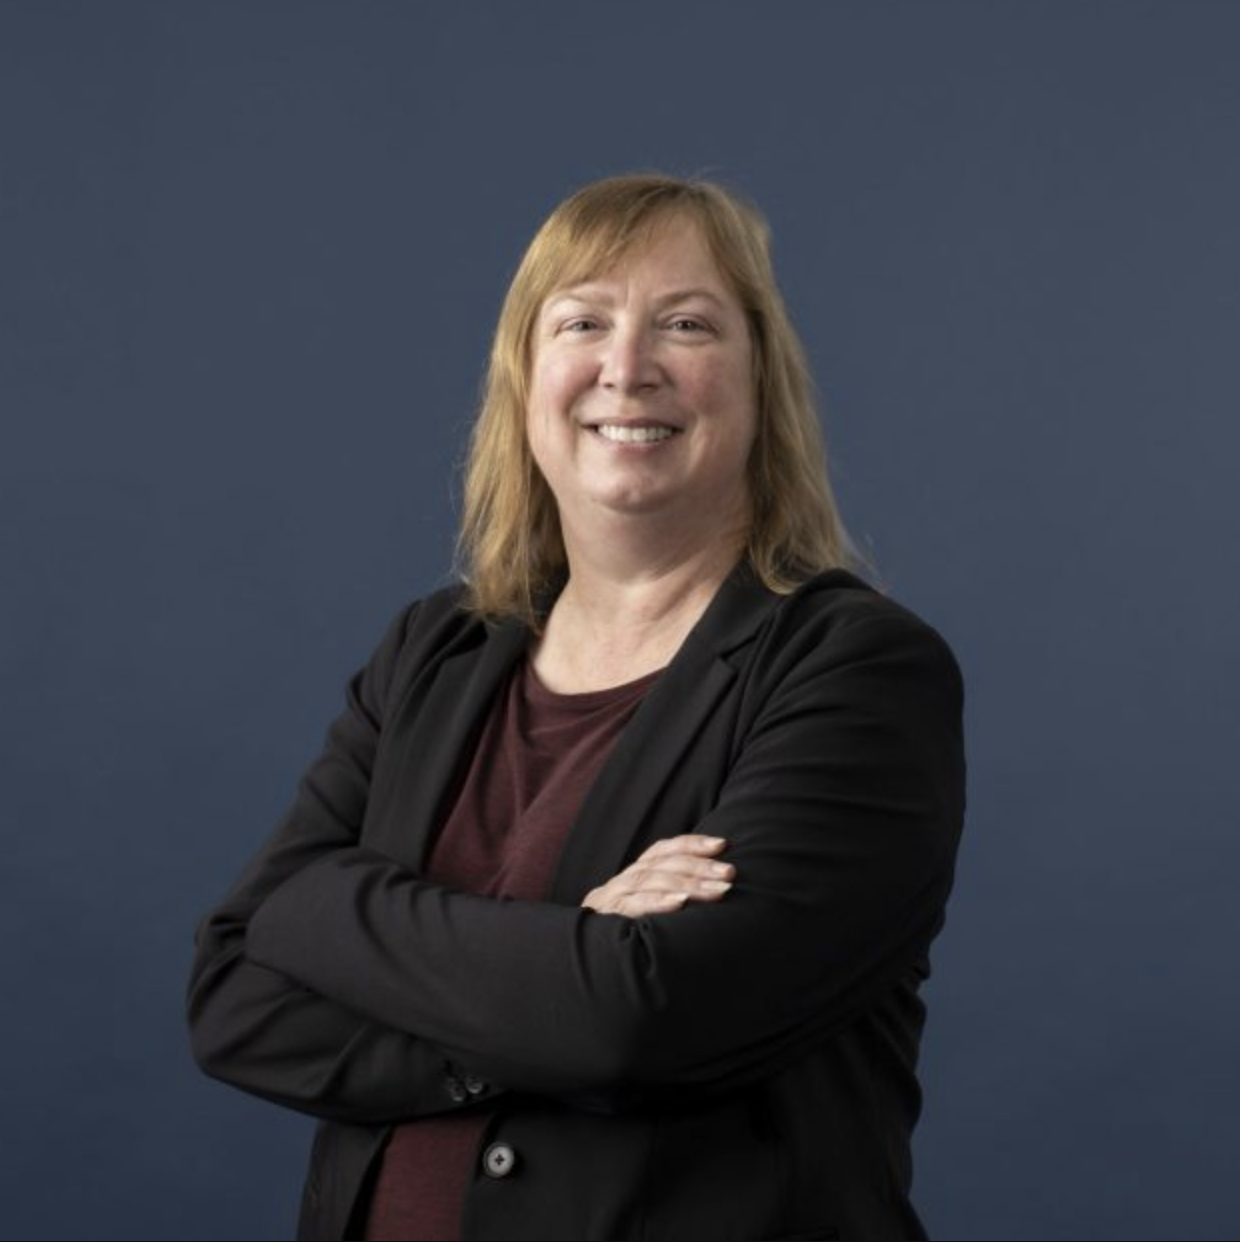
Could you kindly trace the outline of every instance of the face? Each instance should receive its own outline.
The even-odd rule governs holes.
[[[746,520],[748,509],[746,465],[757,427],[748,325],[742,307],[717,268],[696,223],[681,218],[660,228],[650,243],[621,261],[617,269],[581,284],[551,292],[535,323],[527,428],[531,450],[557,501],[567,540],[578,526],[602,515],[664,516],[680,538],[690,531],[728,533]]]

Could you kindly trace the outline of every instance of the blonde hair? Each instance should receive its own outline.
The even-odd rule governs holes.
[[[554,496],[534,461],[525,434],[534,322],[551,292],[604,274],[672,219],[693,219],[745,312],[752,344],[757,431],[748,466],[751,518],[744,553],[752,572],[768,589],[785,595],[818,572],[837,567],[859,570],[867,564],[844,529],[829,483],[825,446],[815,408],[813,384],[803,350],[777,286],[771,262],[769,227],[758,209],[713,182],[634,173],[592,182],[568,197],[549,216],[531,242],[508,289],[497,324],[481,406],[473,429],[465,471],[464,504],[458,548],[459,570],[467,588],[466,606],[485,616],[516,616],[538,629],[549,598],[564,581],[568,567]]]

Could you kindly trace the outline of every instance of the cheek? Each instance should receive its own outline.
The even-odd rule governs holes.
[[[532,399],[525,423],[527,444],[536,465],[545,473],[549,457],[550,429],[550,422],[544,408],[537,406]]]
[[[585,385],[585,365],[583,360],[560,354],[552,354],[536,362],[531,379],[530,406],[545,412],[563,408]]]
[[[527,401],[526,434],[534,454],[537,459],[555,422],[558,387],[554,370],[545,364],[538,364],[532,373]]]
[[[747,444],[755,438],[757,421],[752,379],[748,371],[740,367],[730,367],[703,375],[697,388],[698,402],[703,410],[719,412],[718,427],[730,440]]]

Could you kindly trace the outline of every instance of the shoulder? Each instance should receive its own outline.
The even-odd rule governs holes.
[[[786,672],[798,665],[803,671],[832,669],[863,662],[875,669],[917,671],[922,678],[935,678],[963,694],[963,679],[957,658],[944,635],[914,610],[851,572],[836,568],[808,580],[790,594],[780,598],[771,611],[753,655],[759,664]]]
[[[946,641],[932,625],[908,606],[850,571],[835,568],[809,579],[783,600],[780,607],[784,621],[802,625],[843,626],[882,624],[916,630]]]
[[[396,618],[405,643],[432,644],[468,628],[473,617],[464,607],[465,589],[462,583],[452,583],[424,596],[412,600],[401,609]]]
[[[495,627],[465,608],[465,589],[462,583],[453,583],[424,596],[413,599],[404,604],[390,620],[368,663],[386,684],[408,681],[436,659],[482,645]]]

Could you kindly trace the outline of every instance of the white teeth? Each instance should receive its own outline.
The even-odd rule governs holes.
[[[659,441],[669,438],[675,433],[673,428],[663,426],[655,427],[637,427],[600,424],[596,429],[603,437],[615,442],[632,443],[643,443]]]

